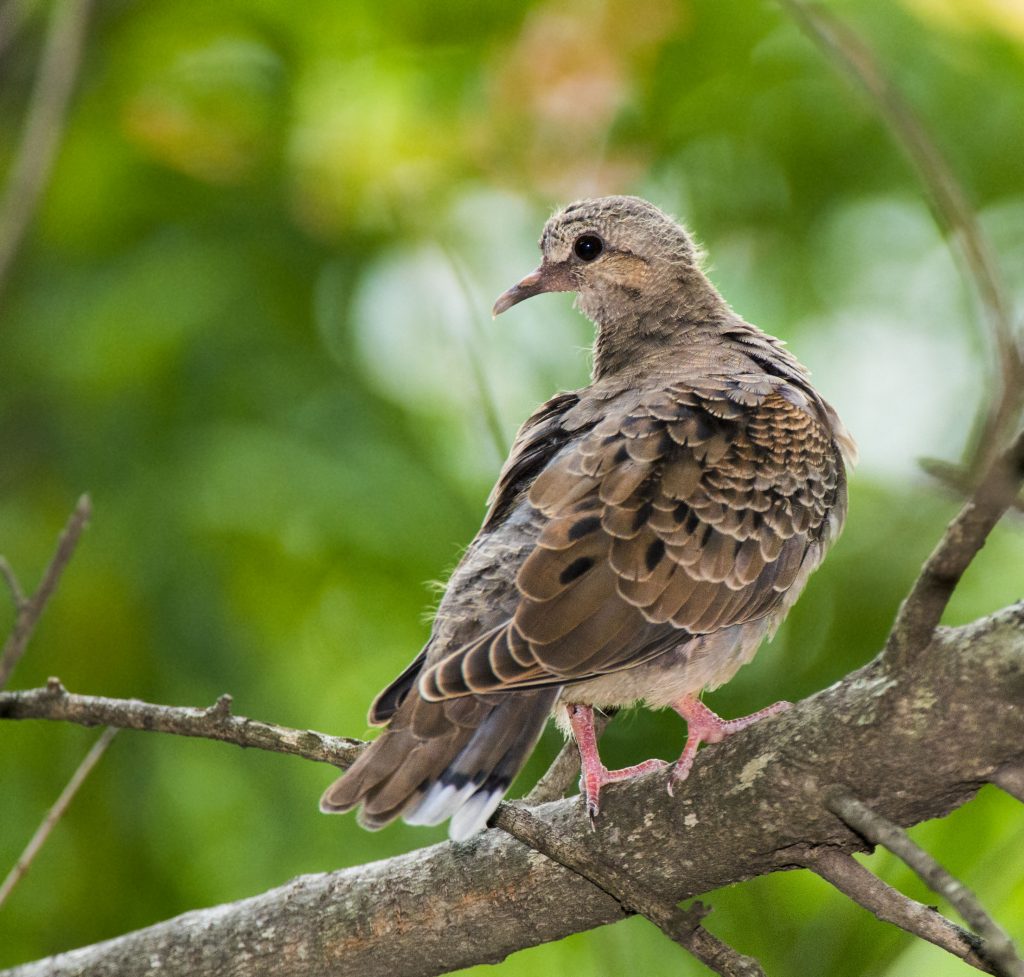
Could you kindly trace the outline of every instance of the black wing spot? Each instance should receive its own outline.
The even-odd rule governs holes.
[[[665,554],[665,542],[661,539],[657,537],[649,546],[645,555],[645,562],[647,570],[652,572],[658,566]]]
[[[593,558],[585,556],[576,559],[563,570],[559,579],[562,584],[568,584],[577,579],[587,572],[593,567],[595,562]]]
[[[715,426],[710,416],[702,410],[695,412],[697,442],[702,443],[710,439],[714,434],[716,430]]]
[[[567,538],[571,541],[575,541],[593,532],[599,528],[601,524],[600,516],[592,515],[579,520],[570,527]]]

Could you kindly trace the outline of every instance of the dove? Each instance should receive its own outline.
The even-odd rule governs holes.
[[[787,707],[782,701],[741,719],[723,720],[702,703],[701,695],[727,682],[775,631],[842,529],[847,507],[846,465],[855,462],[856,446],[836,413],[812,386],[808,372],[782,343],[736,315],[702,271],[702,254],[685,228],[641,197],[613,196],[574,202],[547,220],[540,242],[542,264],[497,299],[494,316],[544,292],[576,292],[576,305],[596,326],[591,384],[553,397],[522,424],[490,497],[484,522],[451,575],[424,649],[370,706],[369,722],[386,728],[323,795],[320,809],[331,814],[360,807],[359,823],[374,830],[401,816],[408,824],[435,825],[450,819],[449,835],[460,841],[483,829],[534,747],[550,715],[577,741],[581,760],[581,795],[592,825],[599,812],[601,787],[664,767],[664,760],[648,760],[618,771],[605,768],[598,751],[593,712],[637,705],[675,709],[687,722],[686,745],[668,780],[669,790],[687,777],[701,743],[713,743]]]

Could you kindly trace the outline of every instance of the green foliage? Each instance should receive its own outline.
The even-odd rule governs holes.
[[[366,705],[424,641],[433,592],[477,527],[500,460],[483,404],[492,402],[505,442],[536,402],[586,380],[589,329],[564,296],[541,297],[491,324],[490,301],[535,264],[537,231],[554,205],[595,192],[639,192],[684,218],[710,252],[712,276],[741,314],[791,342],[862,444],[846,534],[773,644],[710,702],[726,716],[816,691],[865,661],[878,649],[897,606],[955,506],[915,468],[918,455],[958,460],[987,384],[987,348],[975,309],[908,166],[873,112],[775,5],[738,0],[480,3],[153,0],[97,5],[57,166],[0,303],[0,548],[30,586],[79,492],[92,492],[96,517],[14,681],[25,688],[58,674],[71,690],[203,706],[230,690],[238,713],[297,726],[364,736]],[[442,833],[396,825],[375,836],[316,810],[331,770],[212,743],[123,732],[0,915],[0,967],[104,938],[192,909],[251,895],[300,874],[362,863],[435,841]],[[997,0],[908,0],[892,5],[849,0],[832,5],[867,37],[950,157],[996,246],[1019,302],[1024,295],[1020,121],[1024,116],[1024,13]],[[778,973],[959,975],[968,968],[872,919],[807,873],[790,873],[713,894],[710,927]],[[1024,823],[1016,807],[990,789],[962,812],[914,830],[1020,938],[1024,938]],[[96,734],[55,724],[2,724],[0,872],[12,863]],[[637,920],[512,956],[499,972],[702,973],[647,923]],[[957,593],[946,620],[963,623],[1024,593],[1020,520],[1001,527]],[[33,3],[22,31],[0,55],[0,177],[10,164],[36,67],[48,10]],[[674,717],[641,715],[612,724],[606,749],[617,763],[678,753],[683,732]],[[875,854],[871,864],[915,896],[931,899],[892,861]],[[559,744],[549,732],[522,782],[538,775]]]

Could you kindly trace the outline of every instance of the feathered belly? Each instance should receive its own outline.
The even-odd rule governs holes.
[[[740,667],[752,659],[769,628],[770,621],[762,619],[706,635],[688,638],[679,646],[637,666],[565,686],[559,698],[559,704],[580,703],[603,709],[625,707],[641,702],[652,708],[663,708],[689,694],[697,695],[705,689],[713,689],[727,682]],[[564,709],[556,708],[556,717],[560,726],[565,728]]]

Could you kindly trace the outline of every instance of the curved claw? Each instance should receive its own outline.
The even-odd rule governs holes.
[[[622,769],[609,771],[600,761],[581,775],[580,789],[592,828],[600,810],[600,789],[607,784],[626,780],[669,767],[669,763],[664,760],[653,758]]]

